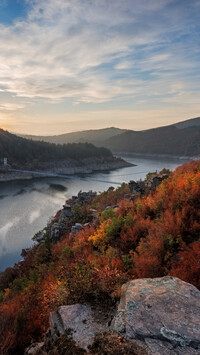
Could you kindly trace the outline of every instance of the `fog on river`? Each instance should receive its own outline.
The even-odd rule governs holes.
[[[80,178],[73,175],[71,179],[55,178],[41,178],[0,183],[0,271],[4,270],[6,267],[11,266],[21,259],[21,249],[29,247],[33,244],[32,238],[36,232],[44,228],[51,217],[60,209],[67,199],[76,194],[81,190],[86,191],[92,190],[98,192],[106,190],[111,186],[117,187],[116,183],[128,182],[131,180],[137,180],[145,177],[147,173],[165,168],[174,169],[186,161],[178,159],[151,159],[126,156],[125,159],[130,162],[136,164],[136,166],[119,169],[114,171],[94,173]]]

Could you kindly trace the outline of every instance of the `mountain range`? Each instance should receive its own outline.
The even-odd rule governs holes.
[[[113,137],[117,136],[129,130],[126,130],[113,127],[109,128],[100,129],[94,130],[90,130],[80,131],[58,135],[48,136],[21,135],[19,134],[17,135],[28,139],[30,139],[59,144],[72,143],[83,143],[87,142],[92,143],[98,145],[102,145],[104,141],[108,140]]]
[[[103,129],[82,131],[52,136],[31,136],[23,135],[23,137],[31,139],[59,144],[70,143],[75,143],[86,142],[91,143],[97,146],[102,146],[108,148],[113,152],[118,153],[127,153],[147,155],[162,155],[185,156],[196,156],[200,155],[200,117],[189,119],[175,124],[141,131],[127,130],[112,127]]]

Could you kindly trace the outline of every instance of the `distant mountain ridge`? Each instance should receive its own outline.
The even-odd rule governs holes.
[[[114,152],[143,154],[146,155],[161,155],[184,156],[200,156],[200,117],[195,118],[184,121],[171,125],[151,129],[142,131],[128,131],[119,135],[116,137],[112,137],[105,142],[104,146],[110,149]]]
[[[200,126],[200,117],[196,117],[198,118],[194,118],[179,122],[175,124],[176,127],[180,129],[191,127],[196,127]]]
[[[59,135],[49,136],[45,136],[23,135],[19,134],[17,135],[28,139],[30,139],[59,144],[72,143],[83,143],[87,142],[96,144],[101,142],[114,136],[118,135],[127,131],[128,130],[112,127],[107,128],[94,130],[90,130],[80,131],[69,133]]]
[[[170,125],[146,130],[141,131],[125,130],[113,127],[97,130],[91,130],[69,133],[56,136],[24,136],[24,137],[33,139],[62,144],[67,143],[75,143],[86,142],[94,144],[99,147],[105,147],[116,153],[127,153],[149,155],[161,155],[184,156],[200,156],[200,117],[196,118],[190,119]]]

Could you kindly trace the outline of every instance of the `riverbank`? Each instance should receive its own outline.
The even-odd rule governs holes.
[[[89,158],[80,160],[76,160],[68,159],[63,161],[46,163],[34,164],[27,164],[24,166],[18,166],[14,167],[17,171],[10,171],[10,169],[5,169],[0,170],[0,182],[5,182],[24,179],[31,179],[37,177],[49,177],[53,176],[57,174],[61,175],[67,175],[86,174],[90,174],[94,172],[108,171],[122,168],[135,166],[134,164],[130,163],[119,157],[98,158]],[[22,172],[18,171],[22,169]]]
[[[156,154],[140,153],[122,152],[112,152],[114,153],[116,157],[121,157],[126,158],[124,159],[131,157],[131,158],[135,158],[154,159],[159,159],[157,160],[163,159],[168,160],[166,159],[175,160],[180,160],[180,162],[187,160],[187,161],[198,160],[200,159],[200,156],[188,156],[180,155],[162,154]]]

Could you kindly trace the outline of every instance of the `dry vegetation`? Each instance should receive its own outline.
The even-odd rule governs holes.
[[[116,190],[111,189],[90,201],[88,208],[96,208],[99,212],[99,216],[95,224],[84,229],[71,240],[67,234],[58,244],[51,244],[48,240],[44,243],[35,246],[27,252],[24,261],[12,268],[8,268],[0,277],[0,297],[1,301],[0,312],[0,342],[3,354],[20,354],[29,343],[40,339],[48,327],[49,312],[56,309],[59,305],[80,302],[86,302],[107,303],[108,307],[119,298],[121,285],[129,279],[148,277],[158,277],[166,275],[173,275],[193,284],[200,289],[200,161],[195,161],[179,168],[153,192],[147,196],[139,197],[133,202],[123,198],[124,194],[128,192],[128,186],[124,185]],[[104,210],[106,205],[111,205],[120,204],[117,210],[112,209]],[[113,338],[113,350],[117,340]],[[103,346],[99,338],[99,347]],[[101,354],[105,352],[95,352]]]

